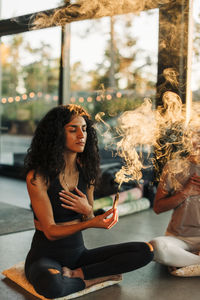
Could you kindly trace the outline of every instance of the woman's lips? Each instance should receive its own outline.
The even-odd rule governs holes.
[[[84,146],[86,144],[83,142],[77,142],[79,143],[75,143],[81,146]]]

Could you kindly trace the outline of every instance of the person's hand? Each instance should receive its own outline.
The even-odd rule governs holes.
[[[63,190],[60,192],[59,193],[60,199],[63,203],[61,204],[64,208],[72,210],[76,212],[87,216],[91,214],[92,212],[92,207],[89,203],[87,198],[85,194],[81,192],[78,188],[75,188],[75,192],[76,191],[78,195],[76,195],[68,191]]]
[[[111,209],[107,211],[103,214],[95,217],[91,220],[90,219],[91,227],[98,228],[102,228],[109,229],[113,227],[118,221],[118,213],[116,207],[115,209],[111,208]],[[109,218],[107,217],[110,216]]]
[[[195,174],[193,175],[192,175],[184,187],[182,191],[183,194],[187,196],[191,196],[200,195],[200,176],[199,176]]]

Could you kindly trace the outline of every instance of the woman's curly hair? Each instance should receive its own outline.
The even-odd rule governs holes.
[[[95,185],[98,183],[100,174],[99,162],[100,162],[99,156],[98,143],[96,132],[93,126],[93,122],[89,114],[81,106],[71,104],[67,105],[60,105],[50,110],[39,123],[36,129],[30,146],[24,161],[25,172],[26,176],[30,170],[34,170],[34,180],[37,174],[42,175],[47,183],[59,175],[65,168],[64,152],[66,143],[66,139],[64,127],[67,123],[69,123],[74,116],[81,116],[85,119],[87,126],[87,141],[83,152],[77,154],[77,162],[81,167],[88,186],[95,181]]]

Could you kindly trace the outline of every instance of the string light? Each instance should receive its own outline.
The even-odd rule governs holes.
[[[34,98],[35,97],[35,93],[34,92],[30,92],[29,95],[30,98]]]
[[[17,103],[18,102],[22,99],[23,100],[27,100],[28,98],[32,98],[32,99],[36,97],[36,99],[39,98],[41,98],[43,94],[42,92],[34,93],[35,92],[31,92],[27,95],[28,94],[24,94],[20,96],[19,95],[15,97],[11,97],[5,98],[5,97],[1,99],[1,103],[5,104],[6,102],[7,104],[7,101],[10,103],[14,102],[14,99]],[[51,98],[55,101],[58,101],[58,97],[57,95],[51,96],[50,94],[46,94],[45,96],[44,94],[44,98],[47,100]]]
[[[43,96],[42,95],[42,92],[38,92],[37,95],[39,97]]]
[[[13,97],[9,97],[8,100],[9,103],[12,103],[14,101]]]
[[[118,97],[116,98],[121,98],[122,95],[121,92],[117,92],[116,96]]]
[[[99,96],[97,96],[96,99],[96,101],[99,101],[97,102],[101,101],[101,97]]]
[[[80,97],[79,100],[80,103],[83,103],[84,102],[84,98],[82,97]]]
[[[53,96],[53,100],[56,101],[58,101],[58,96]]]
[[[50,95],[48,94],[46,94],[45,97],[46,100],[50,99]]]
[[[4,104],[8,101],[7,100],[6,98],[2,98],[1,102]]]
[[[71,97],[70,102],[73,103],[77,100],[73,97]]]
[[[87,102],[92,102],[93,101],[92,97],[88,97],[87,100]]]
[[[21,98],[19,97],[21,96],[16,96],[15,99],[16,102],[19,102]]]
[[[31,99],[35,98],[35,100],[42,97],[43,95],[43,99],[48,100],[58,101],[58,95],[44,94],[44,96],[42,92],[33,93],[35,92],[31,92],[28,94],[24,94],[20,96],[18,95],[19,96],[5,98],[5,97],[1,99],[1,103],[4,104],[8,102],[11,103],[15,101],[18,102],[22,100],[28,100],[28,98],[32,98]],[[79,97],[78,100],[80,103],[84,103],[84,101],[87,101],[89,103],[93,102],[94,98],[98,103],[99,102],[103,99],[100,98],[102,97],[101,95],[97,95],[95,98],[88,96],[85,100],[84,97]],[[113,95],[109,94],[105,96],[107,100],[111,100]],[[71,97],[70,100],[71,103],[75,103],[76,102],[76,98],[75,97]],[[119,92],[117,92],[116,97],[119,98],[123,95]]]
[[[109,93],[106,97],[107,100],[111,100],[112,98],[112,97]]]

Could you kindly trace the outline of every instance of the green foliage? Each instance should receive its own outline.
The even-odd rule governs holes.
[[[29,42],[25,41],[23,35],[18,34],[18,35],[12,37],[7,40],[6,47],[7,51],[9,54],[6,59],[3,63],[2,72],[2,97],[14,97],[21,93],[17,91],[23,90],[23,92],[29,94],[30,92],[34,92],[57,93],[58,88],[59,74],[59,59],[51,59],[51,45],[43,43],[42,41],[41,45],[36,48],[32,48]],[[33,61],[35,57],[35,61],[27,64],[23,64],[22,53],[28,57],[31,57]]]
[[[24,132],[29,135],[32,135],[36,127],[36,126],[42,117],[52,108],[57,104],[56,102],[52,100],[48,100],[41,98],[42,99],[21,101],[17,103],[15,102],[3,104],[2,125],[8,128],[8,133],[13,133],[13,127],[17,127],[20,125],[18,124],[24,124],[25,128],[20,127],[20,130],[17,130],[17,128],[15,133],[19,134],[23,134]]]
[[[13,36],[9,38],[4,46],[6,53],[5,58],[2,64],[2,97],[13,97],[14,100],[17,95],[22,96],[23,93],[27,95],[27,100],[21,100],[18,102],[14,101],[10,103],[8,102],[2,105],[3,112],[2,115],[2,125],[8,127],[8,132],[20,134],[24,133],[27,134],[32,134],[38,122],[44,115],[47,111],[57,104],[52,98],[52,95],[57,95],[58,91],[59,77],[59,58],[53,59],[51,57],[51,46],[42,42],[40,46],[33,49],[28,42],[24,40],[24,36],[19,34],[20,35]],[[30,98],[29,95],[32,91],[36,94],[40,91],[43,95],[48,94],[52,99],[47,99],[44,97],[38,97]],[[22,53],[28,57],[31,57],[33,62],[23,64]],[[25,126],[19,126],[19,124],[23,125]]]
[[[94,113],[99,113],[97,112],[102,111],[105,113],[105,117],[104,119],[106,120],[113,116],[117,116],[123,112],[128,110],[132,110],[134,109],[142,103],[142,100],[140,99],[128,98],[124,97],[122,98],[114,98],[110,100],[105,100],[101,103],[97,103],[99,104],[95,105],[95,109]]]

